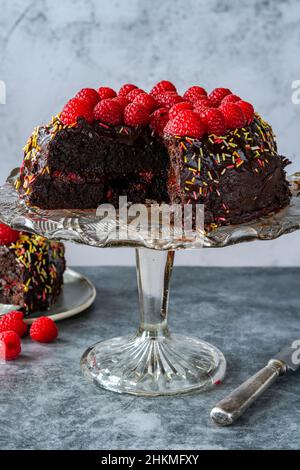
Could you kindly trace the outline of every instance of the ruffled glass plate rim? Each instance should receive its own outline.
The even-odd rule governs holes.
[[[300,172],[288,177],[293,195],[289,206],[279,211],[245,224],[224,226],[206,234],[194,231],[189,237],[183,237],[181,233],[177,235],[176,231],[168,236],[153,238],[149,235],[149,230],[132,231],[124,229],[121,224],[107,219],[105,221],[96,215],[96,211],[88,210],[43,210],[36,208],[29,208],[24,202],[19,200],[18,194],[14,186],[16,178],[19,173],[19,167],[12,171],[5,184],[0,187],[0,220],[15,229],[38,234],[51,239],[55,239],[104,248],[109,247],[142,247],[163,250],[193,249],[206,248],[219,248],[254,240],[270,240],[275,239],[284,234],[299,230],[300,226]]]

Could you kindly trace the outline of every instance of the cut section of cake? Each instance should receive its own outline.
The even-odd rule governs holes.
[[[166,183],[168,174],[168,158],[164,144],[152,136],[151,129],[101,126],[97,123],[89,124],[84,118],[79,118],[76,126],[69,127],[64,125],[57,118],[48,126],[39,128],[31,137],[21,173],[19,190],[28,204],[47,209],[57,209],[70,208],[85,209],[96,208],[103,202],[113,202],[117,204],[119,195],[127,195],[130,202],[144,202],[146,198],[157,200],[161,202],[167,199]]]
[[[53,119],[49,125],[36,128],[25,147],[24,159],[16,186],[20,195],[28,205],[46,209],[96,209],[101,203],[113,203],[117,208],[119,197],[126,195],[129,203],[156,203],[204,204],[205,225],[208,231],[221,225],[243,223],[284,207],[289,204],[290,198],[289,186],[285,175],[285,168],[289,161],[278,153],[272,128],[254,111],[253,106],[224,88],[217,88],[209,94],[200,86],[190,87],[181,97],[177,92],[175,86],[166,80],[155,85],[149,94],[131,84],[123,85],[117,95],[111,88],[102,87],[98,90],[84,89],[68,102],[61,113]]]
[[[211,135],[199,141],[185,137],[168,136],[167,142],[175,184],[169,185],[170,199],[187,204],[199,201],[205,205],[205,223],[212,228],[226,224],[238,224],[252,220],[288,205],[290,198],[289,184],[286,179],[284,168],[289,163],[287,159],[278,155],[276,145],[271,127],[258,116],[255,116],[253,122],[246,127],[229,132],[224,136]]]
[[[0,223],[0,303],[7,304],[18,305],[28,314],[38,310],[48,310],[55,302],[60,294],[63,283],[63,274],[65,269],[64,246],[62,243],[48,240],[40,236],[15,231]]]

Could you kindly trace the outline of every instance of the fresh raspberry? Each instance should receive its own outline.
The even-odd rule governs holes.
[[[10,245],[18,240],[20,233],[17,231],[12,229],[6,225],[1,223],[0,224],[0,245]]]
[[[138,88],[136,88],[134,89],[127,94],[126,96],[130,102],[133,102],[136,97],[141,93],[145,93],[142,89]]]
[[[192,104],[188,102],[181,102],[173,105],[169,110],[169,117],[171,120],[174,119],[179,112],[186,109],[192,110]]]
[[[246,122],[246,118],[242,109],[242,108],[235,103],[228,103],[223,106],[222,105],[220,109],[223,114],[225,118],[226,125],[228,129],[234,129],[239,128],[244,126]]]
[[[150,94],[156,98],[156,95],[158,95],[165,92],[170,91],[177,93],[176,87],[169,81],[163,80],[159,82],[151,89]]]
[[[122,121],[122,109],[119,103],[113,99],[104,99],[98,103],[94,110],[94,119],[99,120],[107,124],[116,125],[120,124]]]
[[[74,97],[88,102],[90,106],[90,107],[94,108],[96,105],[100,100],[100,98],[96,90],[91,88],[82,88]]]
[[[142,92],[144,93],[139,93],[135,98],[133,102],[136,103],[138,103],[144,106],[150,113],[156,108],[157,108],[157,103],[155,99],[150,95],[146,93]]]
[[[11,311],[1,317],[1,319],[7,316],[11,316],[9,317],[13,318],[20,320],[23,320],[24,318],[24,314],[21,310],[17,310],[15,311]]]
[[[205,124],[201,120],[199,116],[195,112],[188,110],[184,110],[177,114],[177,115],[174,119],[169,121],[164,130],[165,133],[173,135],[183,136],[187,136],[195,138],[201,138],[205,134],[206,130]]]
[[[0,333],[0,359],[8,360],[12,360],[16,359],[19,355],[21,351],[21,342],[19,337],[15,331],[6,331]]]
[[[124,110],[124,109],[130,102],[126,96],[118,96],[112,99],[115,101],[121,106],[122,110]]]
[[[254,116],[254,108],[252,104],[248,102],[241,100],[236,102],[236,105],[240,107],[242,110],[244,114],[246,119],[246,123],[249,125],[253,120]]]
[[[170,108],[175,104],[184,101],[182,97],[177,94],[176,92],[169,91],[154,96],[157,102],[160,107],[165,107]]]
[[[23,313],[18,311],[12,311],[7,314],[2,316],[0,319],[0,333],[4,332],[5,331],[13,331],[17,333],[19,337],[21,337],[25,335],[27,331],[27,326],[25,322],[23,320]]]
[[[205,89],[201,87],[197,86],[193,86],[186,90],[186,91],[183,96],[184,99],[192,103],[193,103],[203,96],[207,96],[207,93]]]
[[[218,136],[220,136],[226,134],[227,129],[226,128],[225,117],[224,119],[223,113],[218,109],[213,107],[211,108],[207,108],[201,113],[200,114],[201,119],[206,125],[209,134],[214,134]]]
[[[154,133],[158,135],[162,135],[165,127],[169,120],[169,112],[168,108],[159,108],[151,114],[150,119],[150,126]]]
[[[120,89],[118,93],[118,96],[125,96],[134,89],[139,88],[136,85],[132,84],[124,84]]]
[[[216,107],[219,106],[223,98],[229,94],[231,94],[231,92],[229,89],[223,88],[215,88],[208,96],[209,98]]]
[[[220,106],[221,106],[229,102],[236,102],[242,99],[236,95],[232,94],[228,94],[230,95],[227,95],[223,98],[221,103]]]
[[[198,103],[206,104],[207,106],[205,107],[217,107],[208,97],[203,95],[204,96],[199,97],[193,104],[194,108]]]
[[[214,107],[213,104],[208,98],[204,97],[201,99],[200,99],[194,103],[193,102],[194,107],[194,111],[199,114],[200,114],[206,109]]]
[[[133,126],[144,125],[148,123],[149,121],[149,113],[146,108],[142,105],[138,103],[129,103],[131,104],[127,105],[124,111],[124,123],[129,126]]]
[[[45,343],[51,342],[56,339],[58,335],[58,331],[57,327],[55,323],[52,319],[48,317],[43,316],[33,321],[33,322],[30,328],[30,335],[33,340],[38,342]]]
[[[101,100],[103,99],[107,99],[116,97],[117,95],[115,91],[111,88],[107,87],[100,87],[98,90],[98,95],[99,95]]]
[[[65,105],[60,116],[60,120],[66,125],[70,125],[76,123],[79,117],[83,117],[88,123],[92,123],[94,118],[93,117],[93,108],[88,101],[83,100],[78,98],[73,98]]]

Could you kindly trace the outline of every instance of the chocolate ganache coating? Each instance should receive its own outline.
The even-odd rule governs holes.
[[[278,154],[272,128],[256,113],[253,122],[245,127],[229,131],[225,136],[207,135],[200,139],[167,135],[161,137],[154,134],[149,126],[128,127],[107,125],[98,121],[89,124],[81,117],[71,126],[65,126],[57,115],[48,126],[36,127],[24,150],[24,159],[16,186],[20,195],[29,205],[47,209],[95,209],[102,203],[111,203],[117,206],[119,196],[126,195],[130,203],[146,203],[150,201],[185,204],[204,204],[206,229],[210,230],[222,225],[243,223],[284,207],[289,203],[291,196],[285,174],[285,168],[289,161]]]

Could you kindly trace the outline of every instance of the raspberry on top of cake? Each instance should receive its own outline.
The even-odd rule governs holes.
[[[118,92],[107,86],[102,86],[98,89],[84,88],[66,103],[62,110],[49,125],[36,127],[24,149],[24,157],[16,187],[21,197],[29,205],[47,209],[95,209],[102,203],[111,203],[117,206],[119,196],[126,195],[130,203],[143,203],[153,201],[160,203],[204,204],[206,229],[212,229],[222,225],[246,222],[286,206],[290,200],[290,192],[284,169],[289,162],[287,158],[279,155],[271,126],[261,118],[252,105],[226,88],[216,88],[209,93],[201,86],[195,84],[179,95],[174,84],[167,80],[161,80],[148,93],[134,84],[123,84]]]
[[[18,305],[22,307],[27,314],[37,310],[46,310],[50,308],[56,300],[61,291],[63,283],[63,275],[65,268],[64,245],[56,241],[49,240],[37,235],[16,231],[3,224],[0,224],[0,303]]]

